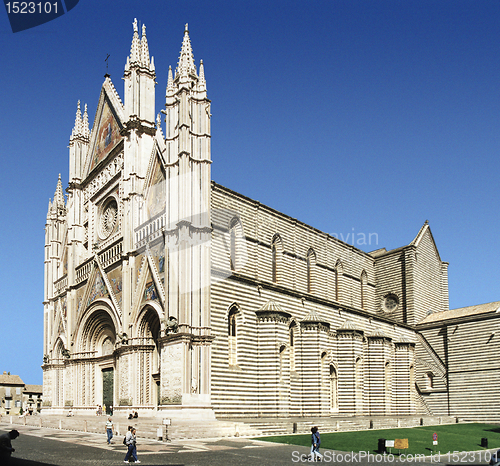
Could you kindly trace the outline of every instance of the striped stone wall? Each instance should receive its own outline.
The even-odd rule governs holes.
[[[417,406],[413,375],[415,334],[410,326],[396,323],[394,317],[381,313],[377,289],[375,258],[353,247],[269,208],[220,186],[212,184],[212,218],[213,222],[211,307],[212,343],[212,405],[218,416],[295,416],[416,414],[423,411]],[[385,282],[389,290],[401,289],[401,277],[387,275]],[[236,317],[235,327],[230,324],[233,313]]]
[[[377,308],[376,285],[376,277],[373,257],[366,253],[329,235],[219,185],[212,184],[212,223],[215,230],[212,255],[213,259],[212,267],[226,275],[230,264],[228,260],[231,222],[238,220],[244,240],[237,240],[236,249],[243,252],[235,270],[246,277],[265,282],[273,283],[272,264],[272,246],[274,238],[279,237],[279,246],[277,256],[277,283],[305,295],[309,294],[344,305],[366,310],[374,314]],[[307,259],[312,253],[310,286],[308,287]]]
[[[498,355],[500,351],[500,314],[495,311],[485,313],[446,319],[432,323],[424,323],[419,329],[425,342],[429,343],[443,364],[438,366],[436,359],[424,344],[420,344],[417,355],[419,362],[418,384],[429,407],[434,415],[451,415],[466,420],[485,421],[500,420],[500,388],[497,383],[500,378],[500,365],[498,361]],[[433,384],[429,387],[429,381],[426,377],[429,373],[433,375]],[[448,385],[449,391],[445,391]]]

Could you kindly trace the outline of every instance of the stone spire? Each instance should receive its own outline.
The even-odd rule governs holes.
[[[169,66],[168,77],[166,92],[166,95],[172,95],[175,91],[173,79],[172,68],[173,67]]]
[[[75,123],[74,127],[72,131],[71,138],[81,135],[82,129],[83,124],[81,111],[80,106],[80,100],[78,100],[77,106],[77,110],[75,119]]]
[[[149,67],[150,62],[149,59],[149,52],[147,39],[146,34],[146,27],[144,24],[142,27],[142,36],[140,45],[141,51],[141,65],[147,67]]]
[[[175,80],[179,79],[182,81],[189,77],[196,77],[196,67],[194,61],[194,57],[190,41],[188,27],[187,22],[185,26],[184,36],[176,72]]]
[[[132,63],[139,62],[140,58],[140,54],[141,44],[138,32],[137,20],[135,17],[133,24],[133,30],[134,30],[132,42],[131,46],[130,57],[127,61],[128,62]]]
[[[80,101],[78,101],[74,127],[70,137],[70,141],[76,138],[81,137],[88,139],[90,134],[87,110],[87,105],[85,104],[83,117],[81,112]]]
[[[150,61],[149,48],[146,33],[146,26],[142,25],[142,38],[139,37],[139,30],[136,18],[133,23],[133,35],[130,54],[127,58],[124,75],[125,87],[124,105],[126,118],[137,119],[147,123],[148,127],[153,128],[155,123],[154,102],[155,69],[153,57]]]
[[[48,223],[52,209],[52,203],[50,197],[49,199],[48,207],[47,218],[47,223]]]
[[[142,36],[140,39],[138,30],[137,19],[135,19],[133,23],[133,29],[134,31],[132,41],[130,54],[125,65],[125,71],[128,71],[133,64],[137,65],[141,68],[145,68],[151,71],[154,71],[154,64],[153,60],[150,61],[149,49],[146,34],[146,26],[142,25]]]
[[[61,178],[61,174],[59,174],[59,176],[56,189],[54,196],[53,206],[58,209],[65,209],[65,202]]]
[[[87,104],[85,104],[83,117],[82,120],[82,132],[83,136],[87,138],[90,136],[89,123],[87,109]]]
[[[206,91],[206,82],[205,78],[204,69],[203,60],[200,60],[199,72],[198,89],[201,92]]]

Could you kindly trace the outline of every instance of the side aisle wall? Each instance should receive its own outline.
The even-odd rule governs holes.
[[[212,334],[215,338],[212,347],[212,404],[217,416],[289,416],[415,414],[419,412],[414,387],[414,362],[415,334],[408,326],[397,324],[377,312],[376,304],[374,259],[367,254],[257,203],[216,185],[212,185],[212,222],[213,226],[211,308]],[[312,246],[316,259],[308,271],[308,251]],[[273,240],[279,235],[279,248],[273,253]],[[308,281],[313,285],[308,293]]]
[[[483,315],[459,319],[452,319],[433,325],[421,325],[419,340],[424,343],[417,346],[417,360],[421,369],[417,382],[423,397],[434,415],[452,415],[464,420],[475,421],[500,421],[500,388],[497,382],[500,378],[500,367],[498,363],[498,356],[500,349],[500,314],[494,312]],[[433,352],[428,351],[428,345],[432,346]],[[446,391],[446,385],[449,389],[449,397]]]

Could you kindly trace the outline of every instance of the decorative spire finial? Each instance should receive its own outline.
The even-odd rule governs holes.
[[[173,67],[169,66],[168,76],[166,93],[167,93],[168,96],[169,94],[174,92],[173,76],[172,72],[172,68]]]
[[[140,56],[140,43],[137,24],[137,20],[135,17],[133,25],[134,31],[131,48],[130,59],[131,63],[139,61],[141,57]]]
[[[143,23],[142,30],[142,36],[140,44],[141,52],[141,62],[142,66],[149,68],[150,63],[149,60],[149,53],[148,44],[146,36],[146,27]]]
[[[83,136],[88,137],[89,137],[90,133],[89,127],[89,123],[87,109],[87,104],[85,104],[84,108],[84,112],[82,122],[82,128]]]
[[[199,70],[199,74],[198,89],[201,91],[205,91],[206,89],[206,82],[205,78],[204,69],[203,60],[200,60]]]
[[[63,191],[61,178],[61,174],[59,174],[56,190],[54,196],[54,200],[53,205],[54,205],[58,208],[65,208],[65,203]]]
[[[77,136],[81,134],[82,130],[82,119],[80,105],[80,100],[78,100],[77,106],[77,110],[75,119],[75,123],[74,127],[72,131],[71,137]]]
[[[188,24],[186,22],[183,41],[178,64],[176,71],[176,80],[179,75],[181,78],[185,78],[191,75],[196,77],[196,68],[194,62],[194,57],[190,41],[188,28]]]

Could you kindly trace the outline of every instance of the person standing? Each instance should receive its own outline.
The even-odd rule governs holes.
[[[135,463],[140,463],[140,462],[137,457],[136,444],[136,428],[132,428],[127,432],[125,442],[128,448],[127,453],[124,460],[125,463],[128,463],[131,455]]]
[[[107,441],[108,445],[111,444],[111,440],[113,437],[113,425],[112,418],[110,417],[108,417],[108,422],[107,420],[106,425]]]
[[[19,432],[16,430],[11,430],[10,432],[0,435],[0,460],[2,460],[2,464],[4,459],[10,459],[11,455],[15,450],[12,446],[11,440],[15,439],[19,436]]]
[[[312,435],[311,436],[311,458],[314,462],[318,457],[321,461],[322,457],[322,456],[319,451],[320,445],[321,443],[320,434],[317,426],[311,428]]]

